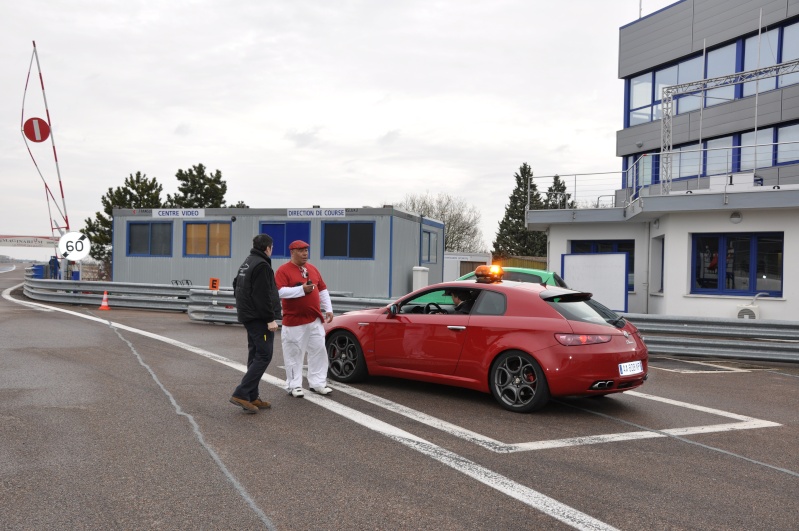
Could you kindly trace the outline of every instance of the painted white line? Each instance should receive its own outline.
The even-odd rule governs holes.
[[[767,370],[765,369],[746,369],[724,370],[699,370],[677,369],[672,369],[659,367],[655,367],[651,365],[649,367],[653,369],[681,374],[714,374],[739,373],[746,373],[753,372],[757,370]]]
[[[687,435],[781,426],[777,423],[757,419],[720,410],[628,390],[625,394],[741,421],[734,424],[721,424],[650,431],[650,430],[609,434],[510,444],[499,441],[405,406],[338,382],[328,382],[330,387],[407,418],[439,430],[497,453],[510,453],[626,441],[666,437],[674,435]]]
[[[677,362],[717,368],[718,370],[705,370],[677,369],[658,367],[650,363],[648,367],[659,370],[683,374],[712,374],[727,373],[731,372],[736,373],[744,373],[751,372],[753,369],[742,369],[699,361],[678,359],[667,357],[656,358],[659,359],[664,359]]]
[[[712,367],[720,369],[725,372],[751,372],[747,369],[743,369],[712,363],[702,361],[690,360],[679,360],[671,358],[665,358],[675,361],[691,364],[703,366]]]
[[[401,429],[327,398],[306,393],[304,400],[309,401],[419,452],[453,469],[517,500],[534,509],[550,516],[578,530],[596,530],[611,531],[617,529],[607,524],[543,494]],[[52,310],[105,324],[175,346],[223,364],[242,372],[246,372],[246,366],[200,348],[169,338],[88,315],[53,307]],[[285,380],[265,374],[263,380],[284,390]],[[8,300],[29,305],[8,296]]]
[[[494,472],[465,458],[378,419],[326,398],[306,395],[306,398],[313,398],[315,403],[329,410],[390,438],[462,473],[529,506],[577,529],[586,530],[609,530],[615,528],[541,493]],[[285,381],[280,380],[281,388]]]
[[[627,391],[625,394],[660,402],[672,405],[728,418],[736,419],[742,421],[747,421],[756,420],[751,417],[740,415],[725,411],[689,403],[642,393],[637,391]]]
[[[489,437],[477,433],[419,411],[407,407],[397,403],[339,382],[329,381],[327,386],[387,410],[462,439],[499,453],[507,453],[507,445]]]
[[[50,312],[54,311],[52,308],[41,304],[32,302],[24,301],[13,298],[10,294],[13,290],[23,286],[23,284],[19,284],[6,289],[3,291],[2,295],[4,299],[29,308],[37,310],[46,312]]]
[[[769,421],[754,420],[753,421],[682,428],[665,429],[656,431],[640,431],[572,438],[524,443],[509,445],[511,452],[549,449],[614,442],[650,439],[668,437],[721,432],[737,430],[752,429],[781,426],[780,424]]]

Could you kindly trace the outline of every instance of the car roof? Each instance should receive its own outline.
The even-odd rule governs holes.
[[[470,278],[465,280],[457,280],[428,286],[428,288],[441,289],[462,289],[469,290],[477,288],[493,288],[500,291],[512,291],[521,289],[538,293],[545,291],[560,290],[570,293],[574,292],[574,290],[562,288],[555,286],[535,283],[506,280],[488,283],[477,282],[476,278]]]
[[[511,266],[507,267],[502,266],[502,270],[510,272],[525,273],[542,276],[552,275],[554,273],[552,271],[530,268],[515,267]],[[470,278],[475,275],[475,271],[473,271],[461,276],[458,280],[466,278]]]

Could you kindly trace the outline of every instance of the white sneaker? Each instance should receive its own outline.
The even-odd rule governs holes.
[[[318,394],[323,395],[327,395],[331,393],[332,393],[332,389],[326,386],[321,386],[323,387],[315,387],[317,388],[312,387],[311,390],[312,391]]]
[[[293,397],[300,398],[304,397],[304,392],[302,388],[298,387],[293,389],[288,393]]]

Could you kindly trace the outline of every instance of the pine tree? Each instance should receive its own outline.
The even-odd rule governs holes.
[[[145,174],[138,172],[125,179],[124,186],[115,189],[109,188],[107,192],[101,199],[103,207],[103,212],[96,212],[94,219],[88,218],[84,220],[85,228],[80,231],[86,235],[91,243],[90,256],[101,263],[103,278],[110,278],[112,250],[112,229],[113,221],[112,212],[114,208],[160,208],[162,204],[161,199],[162,185],[158,184],[156,177],[148,179]]]
[[[225,207],[225,196],[227,189],[227,184],[222,178],[222,173],[218,170],[211,174],[206,174],[206,167],[202,164],[197,164],[187,171],[178,170],[176,177],[180,184],[178,188],[179,193],[174,196],[167,194],[167,206],[172,207],[195,208],[218,208]]]
[[[528,182],[530,187],[530,210],[545,208],[536,184],[532,180],[532,172],[530,166],[524,162],[514,176],[516,185],[509,198],[504,217],[499,223],[496,239],[493,243],[493,249],[492,254],[497,257],[518,256],[546,256],[546,235],[542,233],[529,231],[526,227],[525,210],[528,203]]]
[[[547,190],[546,198],[544,200],[544,208],[551,209],[560,209],[567,208],[571,209],[575,208],[575,202],[570,200],[572,194],[566,193],[567,188],[565,182],[557,175],[555,175],[552,185]]]

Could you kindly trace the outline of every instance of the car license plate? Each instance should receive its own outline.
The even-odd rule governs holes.
[[[619,364],[619,373],[621,376],[632,375],[637,374],[643,372],[642,361],[635,361],[631,362],[623,363]]]

